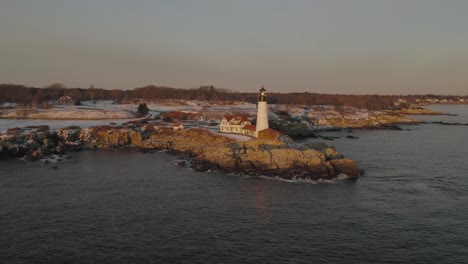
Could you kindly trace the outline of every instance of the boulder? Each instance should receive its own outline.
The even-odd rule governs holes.
[[[325,154],[328,160],[332,160],[341,159],[344,157],[336,151],[334,147],[329,147],[325,149]]]
[[[329,162],[331,161],[328,161],[324,163],[324,164],[327,169],[328,174],[330,178],[335,178],[337,175],[335,169],[331,163]]]
[[[133,145],[137,146],[141,145],[143,139],[141,133],[139,131],[131,130],[129,132],[130,141]]]
[[[336,160],[331,160],[330,162],[334,169],[337,176],[341,174],[347,175],[350,178],[356,178],[359,176],[359,172],[355,161],[350,159],[338,159]]]
[[[32,160],[36,160],[42,157],[43,155],[43,151],[40,149],[39,149],[31,151],[28,155],[28,158]]]
[[[60,128],[57,132],[58,139],[64,144],[73,146],[77,145],[77,141],[79,141],[80,137],[81,130],[80,127],[74,126],[73,126],[65,128],[61,129]]]
[[[56,153],[62,153],[62,147],[59,145],[57,145],[54,150]]]
[[[26,141],[26,143],[29,149],[33,151],[38,149],[41,148],[41,145],[34,140],[32,139],[30,139]]]

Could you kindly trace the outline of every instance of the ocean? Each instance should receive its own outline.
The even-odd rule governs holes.
[[[40,163],[17,160],[0,161],[0,263],[416,263],[467,263],[468,255],[468,126],[424,124],[402,126],[403,130],[347,130],[326,133],[340,138],[327,142],[348,158],[355,159],[366,174],[356,181],[340,180],[328,182],[293,181],[234,175],[225,175],[215,172],[196,172],[189,168],[173,166],[176,157],[163,152],[154,153],[94,151],[71,152],[72,159],[45,165]],[[417,117],[432,122],[438,121],[468,123],[468,105],[437,105],[430,108],[459,115]],[[358,137],[351,140],[348,135]]]

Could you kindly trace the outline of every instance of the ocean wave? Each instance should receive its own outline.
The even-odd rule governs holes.
[[[297,184],[301,184],[305,183],[310,184],[335,184],[340,182],[349,178],[347,175],[341,174],[336,177],[337,178],[331,179],[322,179],[314,180],[309,178],[295,177],[291,178],[293,179],[289,179],[283,178],[279,176],[274,177],[268,176],[257,176],[263,179],[278,181]]]

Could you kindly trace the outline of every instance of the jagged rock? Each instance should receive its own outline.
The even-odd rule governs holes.
[[[55,147],[55,152],[57,153],[61,153],[62,151],[62,147],[59,145]]]
[[[140,145],[142,142],[142,137],[141,133],[137,131],[131,130],[129,133],[130,140],[131,144],[138,145]]]
[[[34,151],[35,150],[39,149],[40,147],[41,149],[41,145],[32,139],[30,139],[26,141],[26,145],[27,144],[29,149]]]
[[[328,160],[332,160],[341,159],[344,157],[336,151],[334,147],[329,147],[325,149],[325,154]]]
[[[50,135],[51,134],[47,131],[42,131],[44,132],[37,132],[28,134],[28,138],[38,142],[42,142],[43,140],[48,138]]]
[[[315,134],[313,129],[314,127],[313,123],[308,120],[298,120],[290,119],[287,121],[269,120],[270,128],[274,129],[281,132],[283,134],[294,138],[309,137],[317,137]]]
[[[332,164],[328,161],[324,163],[324,164],[327,169],[327,170],[329,177],[334,178],[337,176],[335,169]]]
[[[74,146],[79,145],[80,134],[81,130],[80,127],[74,126],[73,126],[65,128],[61,129],[60,128],[57,132],[58,139],[64,144],[68,146]]]
[[[36,160],[42,157],[43,153],[44,152],[40,149],[39,149],[32,151],[28,157],[29,158],[33,160]]]
[[[350,178],[356,178],[359,176],[359,172],[355,161],[350,159],[339,159],[335,160],[331,160],[330,162],[332,165],[336,173],[336,175],[342,174],[346,175]]]

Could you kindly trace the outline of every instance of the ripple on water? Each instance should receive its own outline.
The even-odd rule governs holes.
[[[355,181],[338,180],[330,184],[296,181],[286,182],[278,179],[220,174],[216,172],[199,173],[187,168],[173,166],[174,157],[160,152],[154,154],[85,151],[73,154],[73,160],[59,162],[57,171],[41,164],[18,161],[0,161],[0,263],[69,263],[73,262],[126,263],[416,263],[465,263],[467,258],[466,245],[468,185],[466,156],[468,147],[468,127],[431,126],[419,126],[405,134],[400,131],[354,131],[359,138],[351,140],[343,138],[333,141],[337,149],[346,156],[355,159],[366,174]],[[441,135],[450,135],[440,141]]]

